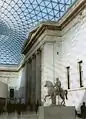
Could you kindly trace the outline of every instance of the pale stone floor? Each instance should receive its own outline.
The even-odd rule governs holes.
[[[12,113],[14,114],[9,114],[9,116],[6,112],[5,114],[0,115],[0,119],[37,119],[37,116],[39,115],[33,114],[27,114],[25,115],[26,114],[20,115],[20,116],[15,113],[16,114]],[[76,119],[82,119],[77,117],[76,117]]]
[[[37,116],[39,115],[33,114],[25,114],[17,115],[16,113],[10,114],[9,115],[6,113],[1,115],[0,114],[0,119],[37,119]]]

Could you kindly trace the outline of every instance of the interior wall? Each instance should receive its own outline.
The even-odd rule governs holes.
[[[19,78],[18,74],[19,76],[18,72],[14,72],[4,71],[0,71],[0,81],[8,85],[8,99],[10,95],[9,90],[10,92],[10,88],[13,88],[15,91],[15,98],[18,94],[17,93],[17,91],[19,88]]]
[[[44,45],[42,61],[42,77],[43,87],[42,91],[44,91],[43,96],[44,97],[47,93],[47,89],[44,88],[44,84],[46,80],[49,80],[53,82],[54,83],[56,78],[59,77],[60,81],[61,79],[62,86],[64,89],[68,89],[67,72],[67,71],[66,67],[70,66],[70,85],[71,89],[69,90],[68,91],[68,101],[66,101],[66,105],[70,105],[76,106],[76,109],[79,110],[80,110],[80,106],[84,100],[86,102],[86,65],[86,9],[85,9],[81,12],[83,13],[78,14],[63,30],[61,33],[62,36],[61,37],[51,36],[50,35],[46,37],[47,41],[51,39],[53,40],[51,41],[57,41],[54,43],[48,43],[48,42]],[[82,75],[83,85],[85,87],[81,88],[80,89],[79,71],[79,67],[78,62],[82,60],[83,61],[82,65],[83,77]],[[50,103],[47,97],[47,101],[45,105],[49,105]]]
[[[83,101],[85,101],[86,103],[86,90],[82,88],[82,91],[80,87],[79,70],[79,66],[78,62],[81,61],[83,62],[82,65],[83,76],[82,77],[83,85],[86,89],[86,17],[83,16],[85,10],[83,10],[82,14],[80,14],[77,16],[76,17],[63,31],[64,33],[64,30],[68,29],[69,26],[69,30],[68,30],[63,34],[62,39],[62,48],[60,54],[61,52],[61,67],[62,65],[61,69],[62,73],[59,75],[61,75],[61,79],[64,80],[64,84],[63,87],[66,88],[67,86],[67,71],[66,67],[69,66],[70,66],[70,87],[71,89],[75,89],[74,91],[70,91],[69,94],[69,101],[67,101],[67,105],[71,105],[71,104],[76,106],[77,109],[80,109],[80,106]]]
[[[21,69],[19,72],[14,72],[10,71],[12,72],[6,71],[8,72],[4,71],[5,72],[1,71],[0,72],[0,81],[8,85],[8,99],[10,96],[10,89],[13,88],[14,90],[14,98],[19,98],[20,97],[24,98],[25,92],[24,93],[25,89],[25,68],[24,67],[22,68]]]
[[[0,98],[7,98],[8,96],[8,85],[5,83],[0,81]]]

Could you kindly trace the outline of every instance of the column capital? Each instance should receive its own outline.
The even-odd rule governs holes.
[[[36,52],[36,54],[40,54],[41,53],[41,49],[38,49]]]
[[[32,59],[30,57],[28,61],[30,64],[32,61]]]
[[[33,54],[31,58],[34,59],[36,56],[36,54]]]

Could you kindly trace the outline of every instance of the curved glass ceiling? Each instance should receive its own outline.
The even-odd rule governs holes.
[[[26,39],[30,29],[37,25],[42,21],[56,21],[64,15],[64,14],[68,9],[76,0],[0,0],[0,64],[19,64],[23,57],[21,54],[21,49],[25,39]]]

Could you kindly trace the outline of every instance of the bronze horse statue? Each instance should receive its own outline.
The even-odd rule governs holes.
[[[61,87],[59,90],[56,90],[56,89],[51,81],[46,81],[45,87],[49,88],[48,89],[48,93],[45,97],[44,99],[46,102],[46,98],[49,97],[50,97],[51,100],[52,98],[52,104],[55,104],[56,106],[56,96],[60,96],[62,100],[61,105],[65,105],[65,98],[67,101],[68,97],[67,98],[68,91],[67,90],[63,90]]]

